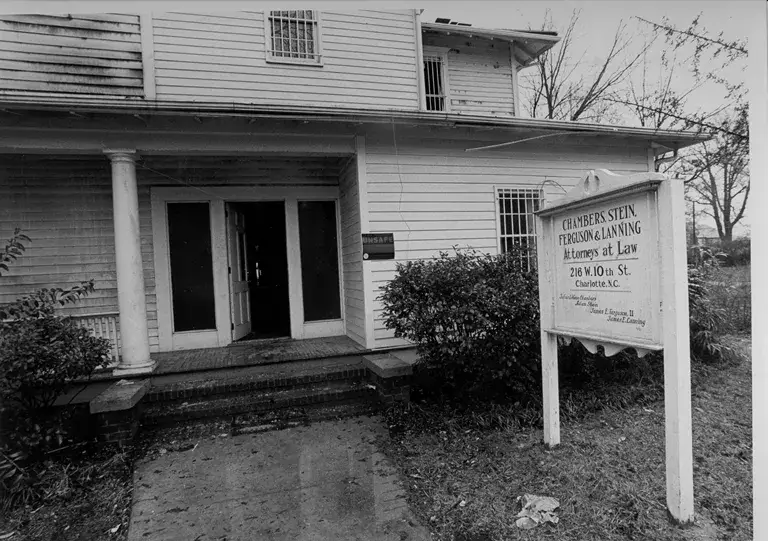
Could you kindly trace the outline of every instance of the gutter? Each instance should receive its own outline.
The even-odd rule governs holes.
[[[20,110],[55,111],[70,113],[103,113],[142,115],[178,115],[204,117],[278,118],[293,120],[385,124],[391,123],[428,125],[450,127],[513,129],[521,130],[558,131],[609,135],[679,142],[684,146],[695,144],[712,139],[709,135],[688,131],[661,130],[553,120],[510,117],[493,117],[478,115],[400,110],[381,110],[321,107],[291,107],[220,102],[184,102],[165,100],[139,101],[88,96],[87,104],[83,98],[20,97],[0,95],[0,111],[17,115],[22,114]]]

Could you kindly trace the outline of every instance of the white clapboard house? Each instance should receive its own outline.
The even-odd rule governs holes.
[[[377,290],[393,276],[396,262],[432,257],[457,245],[495,254],[534,237],[532,214],[541,198],[575,185],[589,169],[605,168],[621,175],[651,171],[660,155],[703,140],[692,133],[522,118],[518,88],[520,73],[559,41],[555,33],[481,28],[446,21],[424,22],[420,10],[375,9],[359,11],[275,11],[271,12],[1,15],[0,25],[0,239],[19,227],[33,240],[26,253],[0,282],[0,304],[37,289],[95,279],[96,293],[64,310],[120,347],[117,374],[152,372],[154,353],[227,346],[243,338],[286,337],[297,339],[344,336],[369,351],[403,346],[383,324]],[[365,257],[363,239],[371,240],[371,257]],[[525,139],[519,144],[477,149]]]

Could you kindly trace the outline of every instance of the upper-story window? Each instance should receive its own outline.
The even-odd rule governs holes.
[[[271,61],[321,65],[321,56],[319,35],[318,14],[316,10],[299,10],[295,11],[270,11],[268,17],[269,44],[267,59]]]
[[[424,81],[425,107],[427,111],[447,111],[447,89],[445,69],[446,66],[445,55],[441,54],[427,54],[426,51],[423,57],[424,65]]]

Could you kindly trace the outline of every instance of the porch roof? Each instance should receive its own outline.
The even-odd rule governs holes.
[[[81,98],[47,98],[0,96],[0,113],[5,113],[11,118],[19,119],[28,112],[34,115],[43,112],[61,112],[71,115],[79,115],[91,113],[149,116],[181,116],[201,118],[244,118],[251,122],[261,119],[274,119],[359,124],[408,124],[416,126],[434,126],[506,131],[516,136],[526,137],[542,135],[547,136],[555,135],[610,136],[646,141],[662,151],[679,149],[709,140],[712,135],[693,131],[671,130],[543,119],[512,117],[499,117],[454,113],[401,110],[374,110],[368,109],[283,106],[212,102],[195,102],[127,100],[116,101],[108,98],[91,97],[86,104]]]

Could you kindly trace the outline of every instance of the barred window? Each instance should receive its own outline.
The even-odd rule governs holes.
[[[445,61],[443,56],[424,55],[424,66],[425,102],[427,111],[446,111],[445,72]]]
[[[510,251],[516,245],[531,248],[531,256],[535,255],[536,240],[535,217],[534,212],[539,210],[541,194],[539,190],[535,189],[507,188],[499,188],[497,193],[500,242],[501,254]]]
[[[269,11],[270,43],[269,58],[273,60],[315,64],[319,64],[321,60],[318,38],[318,26],[317,13],[312,10],[301,10],[297,11]]]

